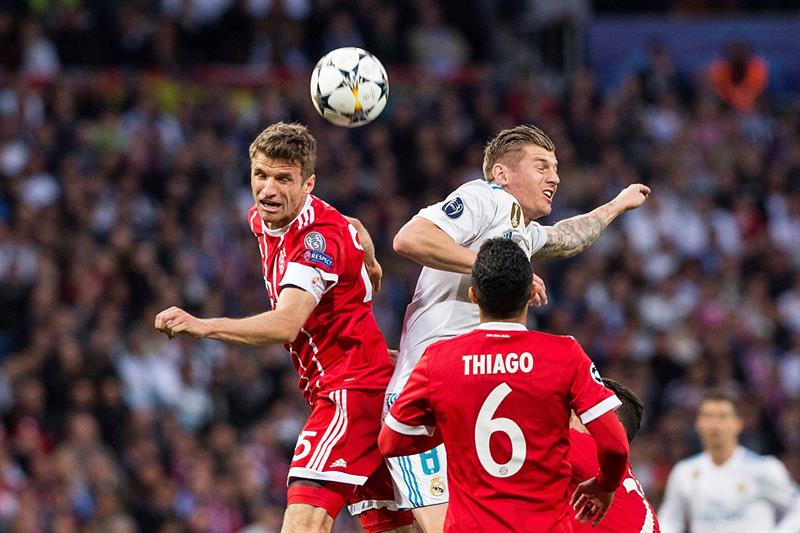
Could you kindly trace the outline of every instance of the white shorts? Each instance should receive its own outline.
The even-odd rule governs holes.
[[[447,476],[447,461],[445,448],[443,444],[433,449],[423,453],[409,456],[386,458],[395,491],[395,500],[399,509],[410,509],[445,503],[449,502],[449,490]],[[391,406],[398,397],[398,393],[388,393],[385,398],[383,415],[384,419]]]

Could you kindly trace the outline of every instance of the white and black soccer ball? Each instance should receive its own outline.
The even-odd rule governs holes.
[[[377,58],[363,49],[354,47],[344,47],[332,51],[323,56],[316,65],[311,75],[310,90],[313,104],[320,115],[335,125],[346,127],[355,127],[364,125],[378,117],[386,105],[389,89],[387,74],[383,66]]]

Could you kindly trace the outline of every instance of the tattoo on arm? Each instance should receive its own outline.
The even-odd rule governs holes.
[[[599,214],[595,211],[560,221],[553,226],[545,227],[547,234],[547,243],[532,256],[535,258],[567,258],[578,254],[595,242],[608,225]]]

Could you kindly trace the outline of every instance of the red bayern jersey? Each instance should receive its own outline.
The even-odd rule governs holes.
[[[572,519],[574,533],[660,533],[660,527],[656,516],[629,464],[622,482],[616,491],[610,508],[604,519],[598,525],[593,527],[590,522],[582,523]],[[570,495],[577,486],[577,484],[595,476],[599,468],[596,443],[590,435],[570,428],[570,444],[569,461],[573,468]]]
[[[523,325],[497,322],[483,324],[472,332],[433,344],[427,348],[385,420],[388,427],[404,435],[432,434],[435,425],[447,449],[450,498],[445,524],[445,531],[519,531],[546,532],[568,527],[568,488],[570,477],[568,427],[571,409],[575,410],[586,424],[621,404],[610,390],[603,386],[595,367],[574,338],[527,331]]]
[[[258,215],[255,206],[249,212],[250,227],[258,239],[264,278],[270,300],[274,309],[282,288],[289,286],[299,287],[313,295],[318,303],[294,342],[285,346],[300,377],[299,386],[307,400],[313,404],[318,394],[339,389],[384,391],[391,376],[392,367],[385,342],[372,313],[372,288],[364,263],[364,254],[355,229],[334,207],[309,194],[300,213],[290,224],[275,230],[269,230]]]

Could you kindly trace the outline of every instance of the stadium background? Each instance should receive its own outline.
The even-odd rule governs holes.
[[[645,426],[632,449],[633,465],[653,504],[658,504],[670,465],[699,449],[692,427],[693,411],[706,385],[734,385],[746,395],[744,445],[779,456],[800,480],[800,146],[798,45],[796,37],[800,16],[789,1],[598,1],[264,0],[27,0],[0,5],[0,530],[23,531],[278,531],[284,504],[287,462],[306,409],[283,349],[248,350],[181,338],[170,342],[151,328],[156,311],[177,303],[202,315],[247,315],[267,306],[255,243],[244,222],[249,203],[247,146],[256,133],[275,120],[298,120],[308,124],[320,143],[317,193],[345,213],[360,217],[375,239],[385,278],[374,309],[390,345],[397,346],[403,312],[419,270],[390,251],[393,233],[418,210],[479,173],[483,142],[500,129],[519,122],[535,122],[555,139],[562,180],[550,223],[605,202],[627,183],[643,181],[655,191],[644,207],[617,220],[596,245],[575,259],[534,264],[548,285],[551,304],[531,314],[531,326],[576,336],[606,375],[632,387],[647,403]],[[390,104],[376,123],[352,132],[325,124],[314,112],[307,93],[310,69],[325,50],[360,45],[376,54],[390,70]],[[725,44],[744,39],[769,67],[769,87],[725,102],[708,71],[712,61],[725,59]],[[356,528],[347,517],[337,521],[337,532]]]

